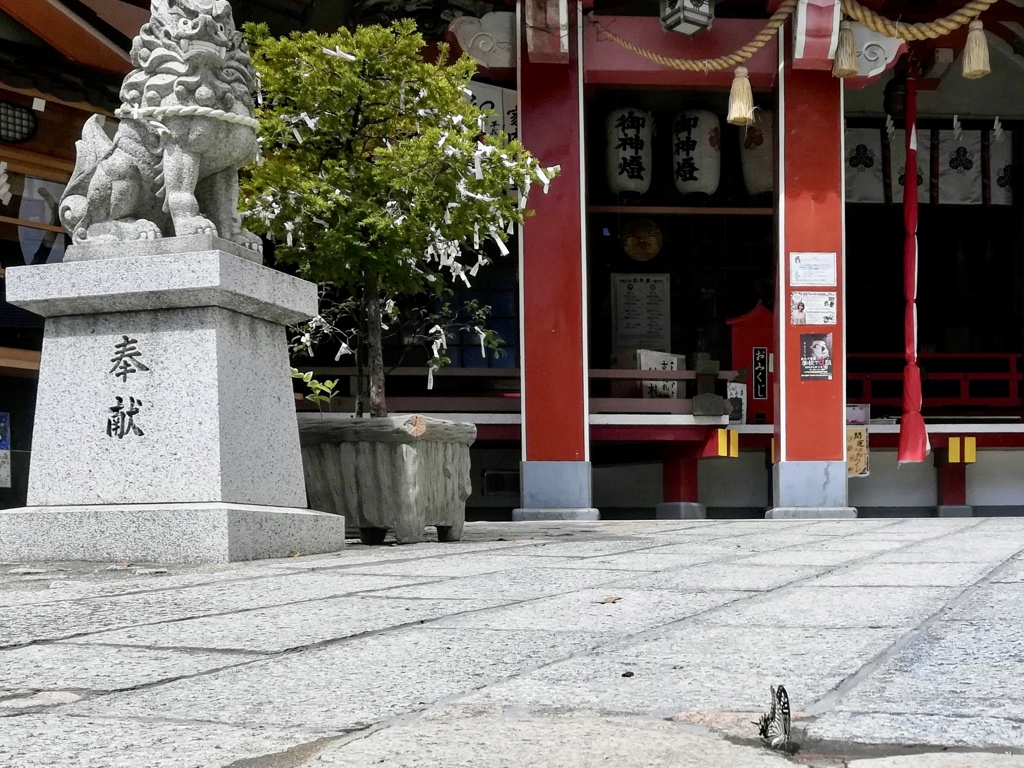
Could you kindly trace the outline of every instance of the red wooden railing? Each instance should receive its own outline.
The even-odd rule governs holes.
[[[925,409],[956,409],[966,412],[986,409],[1021,410],[1022,355],[1009,353],[974,354],[922,353],[920,359]],[[426,374],[424,367],[407,367],[391,370],[389,378],[419,378],[425,384],[415,395],[397,393],[388,397],[389,408],[394,412],[507,413],[520,411],[519,369],[449,367],[435,373],[435,391],[425,390]],[[847,355],[848,402],[898,410],[901,406],[903,356],[897,353]],[[692,412],[691,400],[683,398],[647,398],[635,397],[590,397],[591,413],[616,413],[687,414]],[[590,369],[590,380],[620,382],[663,381],[692,382],[697,378],[694,371],[650,371],[615,369]],[[314,368],[319,377],[355,377],[355,368]],[[354,408],[354,398],[340,395],[333,400],[331,410],[345,412]],[[444,379],[462,379],[458,392],[440,384]],[[736,371],[721,371],[718,379],[729,381],[736,376]],[[316,411],[317,405],[299,400],[299,409]]]
[[[435,392],[412,395],[388,395],[387,400],[389,409],[394,412],[457,413],[503,413],[520,411],[520,369],[447,367],[435,373]],[[685,415],[692,412],[692,401],[684,398],[645,398],[637,397],[590,397],[590,409],[592,413],[637,413]],[[644,381],[696,381],[695,371],[652,371],[617,369],[590,369],[590,379],[640,383]],[[312,368],[317,377],[331,378],[356,376],[356,368]],[[426,381],[425,368],[396,368],[388,373],[388,377],[414,377]],[[468,380],[462,391],[455,393],[438,387],[437,379],[459,378]],[[354,407],[354,397],[339,395],[333,399],[330,410],[341,412],[351,411]],[[318,410],[318,406],[297,397],[299,410]],[[491,380],[493,389],[485,390],[473,386],[472,381]],[[730,381],[736,376],[735,371],[723,371],[718,374],[719,379]]]
[[[959,354],[953,353],[920,353],[919,357],[924,408],[955,408],[967,411],[978,409],[1020,409],[1022,405],[1020,383],[1022,379],[1020,354],[1002,353]],[[847,359],[848,401],[883,407],[901,408],[904,356],[898,353],[848,354]]]

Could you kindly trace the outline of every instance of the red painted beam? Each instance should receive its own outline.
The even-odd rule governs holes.
[[[625,49],[602,33],[600,29],[608,29],[621,38],[648,51],[670,58],[710,59],[731,53],[748,43],[764,27],[765,19],[717,19],[712,29],[690,37],[674,32],[664,32],[658,18],[635,16],[604,16],[590,15],[584,22],[584,78],[587,85],[702,88],[728,89],[734,76],[732,70],[689,72],[657,64]],[[752,88],[764,91],[771,90],[777,71],[777,37],[768,43],[746,63]]]
[[[13,18],[73,62],[95,69],[116,74],[126,74],[133,68],[128,53],[123,50],[57,0],[0,0],[0,10]]]

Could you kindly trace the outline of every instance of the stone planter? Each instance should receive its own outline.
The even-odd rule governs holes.
[[[388,528],[393,529],[399,544],[425,541],[425,526],[436,526],[439,542],[460,540],[465,520],[465,503],[471,491],[469,447],[476,439],[476,426],[415,415],[378,418],[355,418],[347,414],[299,413],[298,419],[307,494],[310,507],[341,515],[358,528],[363,544],[382,544]]]

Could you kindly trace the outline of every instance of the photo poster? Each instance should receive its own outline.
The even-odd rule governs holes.
[[[670,294],[670,280],[668,274],[636,274],[616,273],[611,275],[612,281],[613,315],[612,319],[613,349],[620,353],[626,350],[642,349],[670,353],[671,339]]]
[[[10,414],[5,412],[0,412],[0,488],[10,488],[12,484],[11,479],[10,424]]]
[[[833,366],[832,359],[833,333],[807,333],[800,335],[800,364],[801,380],[806,381],[824,380],[831,381],[833,377]]]
[[[837,325],[837,291],[790,291],[790,319],[792,325]]]

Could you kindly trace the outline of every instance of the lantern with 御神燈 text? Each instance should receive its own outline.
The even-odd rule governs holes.
[[[606,173],[609,189],[616,193],[646,193],[650,187],[652,167],[652,116],[646,111],[629,108],[622,108],[611,111],[606,120],[607,143],[606,164]]]
[[[721,168],[721,127],[719,117],[708,110],[689,110],[675,115],[672,126],[673,176],[676,188],[681,194],[700,193],[711,195],[718,190]]]

